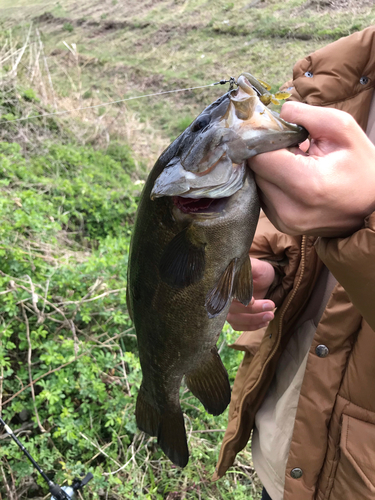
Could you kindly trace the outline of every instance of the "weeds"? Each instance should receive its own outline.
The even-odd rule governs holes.
[[[15,120],[49,110],[48,96],[43,98],[33,87],[22,87],[20,73],[17,79],[5,79],[0,91],[2,120],[8,119],[2,131],[4,141],[0,143],[0,260],[0,412],[47,474],[59,484],[66,484],[84,472],[90,471],[95,475],[84,493],[87,499],[117,499],[134,498],[157,499],[203,498],[214,499],[236,494],[255,498],[257,489],[249,453],[244,451],[243,464],[239,462],[232,471],[232,480],[219,485],[210,482],[217,456],[217,441],[225,429],[226,414],[217,419],[206,414],[198,401],[183,386],[181,396],[191,452],[190,465],[183,471],[171,465],[156,445],[155,441],[137,430],[134,414],[136,396],[140,385],[141,375],[135,336],[126,309],[126,269],[131,230],[139,194],[139,183],[133,181],[136,166],[130,148],[121,141],[111,141],[105,151],[75,140],[63,122],[38,118],[24,124]],[[15,444],[3,433],[0,437],[0,493],[10,500],[40,498],[47,493],[46,487]],[[225,347],[221,355],[231,368],[231,380],[240,361],[238,353],[229,356]],[[234,334],[227,326],[220,342],[231,341]],[[25,141],[11,142],[21,133],[25,135]],[[35,70],[34,74],[41,78],[47,74]]]
[[[23,0],[5,0],[6,16],[14,16],[0,31],[0,377],[0,412],[49,476],[61,485],[90,470],[95,476],[84,491],[88,500],[139,498],[154,500],[259,498],[260,487],[252,466],[250,450],[245,448],[223,480],[214,484],[210,481],[228,416],[210,417],[184,386],[180,390],[191,455],[189,464],[183,471],[170,464],[152,439],[137,430],[134,417],[134,405],[141,378],[135,335],[125,307],[126,269],[131,230],[142,178],[166,145],[187,126],[198,113],[224,91],[216,87],[166,98],[150,98],[116,106],[74,111],[83,105],[96,106],[108,101],[151,92],[200,85],[249,70],[276,87],[289,78],[295,61],[330,41],[374,23],[374,8],[370,0],[344,2],[340,0],[314,1],[292,0],[192,2],[86,1],[79,3],[63,0],[51,6],[51,12]],[[19,450],[4,433],[0,435],[0,499],[47,498],[45,486]],[[226,347],[238,336],[226,325],[220,338],[221,356],[232,380],[243,355]],[[38,115],[68,109],[68,116],[34,118]],[[33,24],[13,21],[29,15],[35,19]]]

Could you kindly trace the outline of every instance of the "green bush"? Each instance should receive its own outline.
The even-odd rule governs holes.
[[[136,396],[142,379],[135,336],[126,308],[126,272],[131,230],[139,194],[128,175],[134,164],[128,147],[115,143],[105,152],[71,144],[45,144],[40,154],[26,155],[17,143],[0,143],[0,316],[0,369],[3,417],[20,435],[21,440],[46,473],[59,484],[68,483],[81,474],[91,471],[95,477],[85,489],[85,499],[177,499],[256,498],[249,452],[244,452],[243,458],[223,481],[214,484],[210,482],[227,416],[211,417],[185,387],[181,388],[182,407],[185,412],[191,459],[184,471],[174,467],[150,438],[137,430],[134,414]],[[0,462],[9,486],[13,488],[17,498],[40,498],[48,493],[46,486],[22,453],[10,439],[3,439],[0,448]],[[225,347],[237,335],[226,325],[220,340],[223,360],[229,370],[232,382],[242,355]],[[7,493],[0,475],[0,493]],[[34,395],[29,386],[31,373]]]

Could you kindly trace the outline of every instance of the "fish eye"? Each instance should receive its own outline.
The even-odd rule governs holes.
[[[202,115],[198,117],[195,121],[192,126],[192,131],[195,132],[196,132],[203,129],[210,123],[211,119],[211,117],[210,116],[206,114],[207,115]]]

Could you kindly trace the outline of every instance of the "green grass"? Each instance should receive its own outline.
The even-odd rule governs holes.
[[[47,52],[61,47],[61,53],[50,57],[50,62],[58,91],[63,95],[71,94],[72,86],[62,69],[67,55],[63,42],[76,43],[82,60],[80,77],[72,66],[69,71],[74,82],[79,78],[85,91],[98,91],[102,100],[113,99],[162,90],[195,86],[213,82],[232,75],[237,76],[243,71],[249,71],[274,85],[280,85],[289,78],[295,61],[329,42],[368,26],[375,19],[375,8],[356,9],[354,18],[352,10],[322,10],[302,0],[284,2],[272,1],[258,3],[258,7],[247,8],[248,2],[244,0],[237,2],[228,8],[228,2],[196,0],[182,3],[159,2],[151,6],[137,8],[133,5],[99,7],[98,3],[86,9],[86,24],[78,25],[74,24],[81,12],[69,11],[69,2],[65,2],[67,14],[61,21],[52,22],[42,28]],[[193,99],[182,94],[127,103],[128,108],[137,112],[143,120],[152,120],[153,126],[169,138],[174,136],[178,127],[174,118],[176,111],[181,109],[183,115],[196,115],[202,107],[213,101],[223,90],[215,88],[208,91],[195,91]],[[116,20],[117,28],[105,30],[105,25],[112,19]],[[64,30],[68,17],[73,28],[72,33]]]

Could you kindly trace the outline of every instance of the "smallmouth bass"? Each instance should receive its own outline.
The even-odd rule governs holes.
[[[262,101],[261,85],[253,86],[251,75],[244,73],[237,80],[238,88],[228,92],[206,108],[182,134],[163,152],[150,173],[143,190],[136,217],[129,256],[127,304],[137,335],[143,378],[136,405],[136,421],[140,429],[157,438],[159,445],[174,464],[183,467],[187,464],[189,456],[184,422],[179,399],[179,390],[183,376],[189,389],[203,404],[207,412],[217,416],[229,405],[231,391],[227,373],[216,348],[216,343],[225,321],[232,297],[247,305],[252,299],[252,281],[249,254],[260,211],[256,185],[251,171],[246,165],[246,160],[257,154],[298,144],[307,138],[307,131],[298,125],[287,123],[265,106]]]

